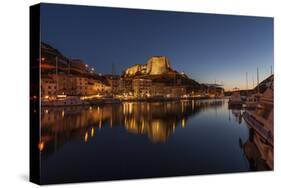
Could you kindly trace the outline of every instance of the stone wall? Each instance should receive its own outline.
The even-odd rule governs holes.
[[[167,72],[170,70],[170,66],[168,58],[164,56],[153,56],[155,57],[151,57],[148,61],[147,64],[141,65],[138,64],[130,67],[127,70],[126,68],[125,75],[128,76],[133,76],[137,73],[141,74],[154,75],[162,74]]]
[[[147,67],[147,74],[151,75],[155,75],[162,74],[168,72],[170,67],[167,57],[163,56],[156,56],[158,57],[153,57],[148,60]]]

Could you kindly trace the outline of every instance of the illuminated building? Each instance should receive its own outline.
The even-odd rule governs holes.
[[[164,56],[153,56],[148,60],[146,64],[143,65],[137,64],[130,67],[125,70],[125,77],[128,77],[133,76],[137,74],[156,75],[166,73],[172,70],[169,63],[168,58]]]
[[[42,42],[41,45],[41,60],[40,62],[41,74],[49,74],[64,73],[68,73],[70,65],[70,59],[66,57],[56,49],[47,44]]]
[[[153,83],[151,86],[150,92],[151,96],[165,96],[166,94],[165,88],[165,84],[163,83]]]
[[[132,90],[133,92],[132,85],[132,79],[122,78],[119,80],[119,93],[123,94],[132,95]]]
[[[136,97],[146,97],[150,96],[150,93],[152,82],[150,79],[133,79],[132,86],[135,98]]]
[[[169,62],[167,57],[163,56],[154,56],[149,59],[147,63],[146,73],[152,75],[162,74],[167,72],[171,69],[170,68]]]
[[[52,96],[55,96],[56,94],[57,86],[55,85],[57,85],[55,80],[51,77],[47,76],[41,76],[41,97],[48,98]]]
[[[70,73],[74,74],[76,73],[85,74],[89,72],[87,65],[80,59],[72,59],[70,65],[70,71],[71,71]]]
[[[103,82],[99,80],[92,79],[88,79],[88,90],[87,95],[93,95],[100,94],[102,95],[111,93],[111,87],[108,85],[107,85]]]
[[[120,90],[119,85],[120,87],[120,76],[116,75],[105,75],[106,79],[109,84],[109,85],[111,88],[112,95],[113,94],[118,94]]]
[[[82,77],[73,77],[72,80],[73,78],[74,85],[75,95],[77,95],[84,96],[88,94],[87,91],[88,93],[88,78]]]

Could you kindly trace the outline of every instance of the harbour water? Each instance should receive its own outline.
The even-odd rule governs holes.
[[[242,117],[242,110],[236,110],[228,109],[227,99],[207,99],[205,100],[193,100],[162,102],[126,102],[119,104],[109,104],[89,106],[42,108],[41,115],[41,141],[39,145],[41,152],[41,176],[43,182],[54,183],[69,182],[132,178],[160,177],[186,175],[243,172],[272,169],[261,148],[255,140],[260,140],[257,134],[250,130]]]

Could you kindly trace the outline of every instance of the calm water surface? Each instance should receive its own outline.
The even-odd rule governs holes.
[[[249,138],[249,129],[241,116],[241,110],[229,110],[226,99],[218,99],[216,100],[195,100],[176,102],[157,102],[153,103],[141,102],[127,102],[120,104],[109,104],[93,106],[56,108],[43,108],[41,114],[42,125],[41,136],[42,143],[41,154],[41,174],[43,183],[51,183],[85,181],[97,180],[152,177],[159,176],[193,175],[198,174],[235,172],[259,170],[268,170],[267,166],[253,142]]]

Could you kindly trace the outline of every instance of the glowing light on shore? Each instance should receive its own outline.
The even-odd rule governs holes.
[[[102,125],[102,121],[100,119],[99,121],[99,129],[101,129]]]
[[[45,144],[42,140],[41,143],[40,141],[38,145],[39,151],[43,151]]]
[[[194,100],[192,100],[192,112],[194,109]]]
[[[88,140],[88,138],[89,136],[87,131],[84,136],[84,142],[87,142]]]
[[[57,98],[66,98],[68,96],[64,94],[64,91],[63,94],[59,95],[57,95]]]
[[[92,128],[91,131],[91,137],[93,137],[95,132],[94,128]]]
[[[185,120],[186,119],[182,118],[181,125],[182,128],[185,128],[186,124],[185,126]]]
[[[141,126],[141,131],[143,134],[145,126],[145,122],[143,118],[142,117]]]

